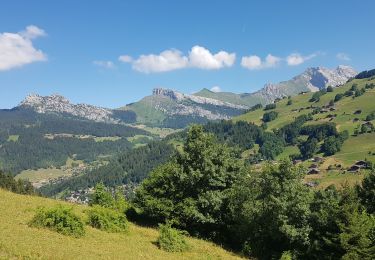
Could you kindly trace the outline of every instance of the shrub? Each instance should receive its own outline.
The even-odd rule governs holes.
[[[292,253],[289,251],[284,251],[281,256],[280,259],[281,260],[292,260],[293,258]]]
[[[184,236],[186,232],[178,230],[174,228],[172,228],[170,224],[166,224],[164,225],[160,224],[159,227],[159,232],[160,234],[158,239],[157,242],[160,248],[168,252],[181,252],[185,251],[189,249],[189,246]]]
[[[55,207],[47,209],[48,208],[38,208],[36,214],[29,224],[30,226],[47,228],[55,231],[64,235],[67,235],[75,237],[82,237],[85,233],[84,224],[80,217],[74,214],[71,208],[64,206],[59,205]]]
[[[288,107],[290,105],[292,105],[292,100],[290,98],[287,103]]]
[[[336,102],[340,100],[344,97],[344,94],[339,93],[335,95],[334,102]]]
[[[269,122],[276,119],[278,115],[278,113],[274,111],[269,112],[265,113],[264,112],[263,119],[262,117],[263,122]]]
[[[90,202],[90,205],[98,205],[109,208],[113,207],[115,203],[115,201],[111,194],[106,189],[103,183],[97,183],[95,187],[95,192],[92,194]]]
[[[270,104],[267,104],[264,109],[264,110],[268,110],[275,109],[276,108],[276,104],[274,103]]]
[[[326,92],[333,92],[333,87],[332,86],[328,86],[326,90],[328,91]]]
[[[96,205],[87,211],[88,215],[88,224],[93,227],[105,231],[115,233],[123,233],[127,231],[129,226],[126,217],[123,213],[117,211],[109,208],[105,208],[101,206]]]

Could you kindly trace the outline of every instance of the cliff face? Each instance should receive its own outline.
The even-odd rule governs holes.
[[[85,104],[72,104],[69,100],[64,97],[60,95],[41,96],[36,94],[29,95],[20,103],[19,107],[23,107],[30,108],[39,113],[55,113],[62,114],[64,113],[83,118],[99,122],[117,122],[112,116],[112,110]]]

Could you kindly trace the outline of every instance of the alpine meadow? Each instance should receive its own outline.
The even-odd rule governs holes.
[[[1,2],[0,31],[0,229],[0,259],[152,259],[367,260],[375,259],[375,38],[369,29],[375,26],[372,11],[375,7],[374,1],[315,1],[313,5],[298,0],[276,1],[151,1],[147,0],[65,1],[6,0]]]

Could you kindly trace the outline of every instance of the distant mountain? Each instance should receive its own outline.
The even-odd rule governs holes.
[[[298,75],[290,80],[281,82],[276,84],[268,83],[261,89],[253,93],[248,93],[238,94],[227,92],[213,92],[207,89],[204,89],[192,95],[184,94],[174,90],[162,88],[155,88],[150,96],[145,97],[139,101],[116,110],[104,108],[86,104],[72,104],[64,97],[60,95],[42,96],[34,94],[29,95],[20,104],[18,108],[27,108],[42,114],[49,113],[66,115],[91,120],[96,122],[117,123],[132,123],[143,124],[154,127],[183,128],[192,123],[204,123],[210,120],[214,120],[229,119],[245,112],[251,107],[258,103],[265,104],[272,103],[275,99],[295,95],[301,92],[317,91],[330,85],[334,87],[344,84],[347,80],[356,76],[357,74],[355,70],[347,66],[339,66],[334,69],[329,69],[322,67],[308,68],[302,74]]]
[[[56,114],[63,114],[90,120],[97,122],[117,123],[121,122],[125,122],[130,123],[135,121],[136,117],[134,113],[128,111],[114,110],[104,108],[86,104],[72,104],[69,100],[62,96],[56,94],[48,96],[42,96],[35,94],[30,94],[19,104],[18,108],[24,108],[31,109],[38,113],[45,114],[51,113]]]
[[[122,109],[135,112],[137,116],[137,122],[140,123],[156,126],[176,128],[180,128],[184,127],[190,123],[203,123],[209,120],[229,119],[234,116],[241,114],[247,110],[249,106],[238,104],[234,104],[228,101],[194,95],[185,94],[169,89],[159,88],[155,88],[152,94],[135,103],[130,104],[122,108]]]
[[[301,92],[307,92],[314,91],[331,86],[336,87],[342,85],[358,73],[352,68],[347,66],[339,66],[334,69],[330,69],[322,67],[308,68],[301,74],[289,80],[274,84],[268,83],[261,89],[253,93],[249,93],[237,94],[229,92],[214,92],[207,89],[204,89],[192,95],[184,94],[173,90],[160,88],[154,89],[152,95],[148,96],[137,102],[128,105],[122,108],[123,110],[134,111],[137,116],[137,122],[148,125],[177,128],[185,127],[188,123],[203,123],[208,120],[227,119],[242,113],[251,107],[258,103],[265,104],[272,103],[275,99],[290,96],[296,95]]]
[[[344,84],[351,78],[355,77],[357,73],[354,69],[348,66],[341,65],[334,69],[330,69],[322,67],[315,67],[306,69],[302,74],[296,76],[290,80],[281,82],[277,84],[268,83],[260,90],[252,94],[256,97],[262,100],[266,100],[267,103],[271,103],[277,98],[281,98],[285,96],[292,96],[297,94],[301,92],[314,92],[329,86],[336,87]]]
[[[281,98],[285,96],[292,96],[302,92],[314,92],[329,86],[336,87],[346,83],[351,78],[355,77],[357,73],[354,69],[348,66],[341,65],[334,69],[330,69],[322,67],[315,67],[306,69],[303,73],[296,76],[290,80],[281,82],[276,84],[270,83],[265,84],[263,88],[253,93],[236,94],[228,92],[213,92],[207,89],[204,89],[193,95],[212,98],[233,103],[234,104],[241,104],[250,107],[258,103],[264,104],[273,102],[277,98]]]

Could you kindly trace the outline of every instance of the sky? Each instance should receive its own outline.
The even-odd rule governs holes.
[[[117,108],[151,94],[153,87],[171,88],[186,93],[194,93],[203,88],[240,93],[257,91],[266,83],[287,80],[313,66],[335,67],[341,64],[352,66],[358,71],[375,68],[375,42],[373,10],[375,10],[375,1],[370,0],[292,1],[269,0],[257,1],[195,0],[103,1],[85,0],[75,1],[1,0],[0,5],[0,108],[10,108],[15,106],[30,93],[45,95],[57,93],[65,96],[75,103],[86,103],[111,108]]]

